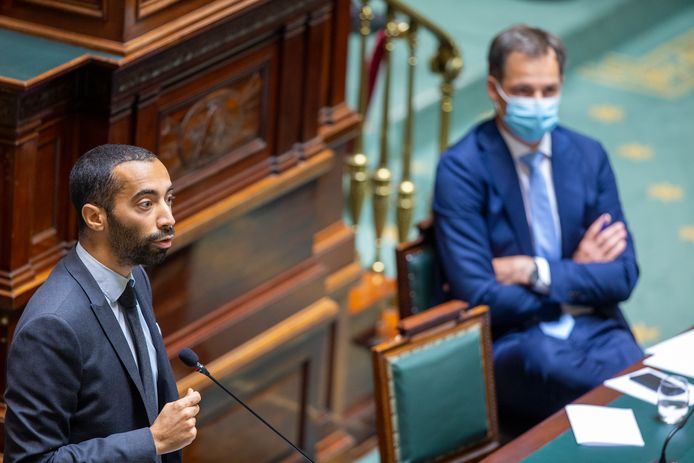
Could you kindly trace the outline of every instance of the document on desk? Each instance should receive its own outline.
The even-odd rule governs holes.
[[[694,330],[690,330],[665,340],[646,349],[645,353],[653,355],[664,352],[667,353],[674,351],[672,350],[678,351],[691,352],[694,347]]]
[[[587,405],[567,405],[565,409],[569,419],[577,444],[588,446],[644,446],[643,438],[634,415],[633,410],[618,408]]]
[[[653,355],[643,361],[644,365],[682,375],[694,378],[694,357],[692,354],[694,351],[694,329],[686,332],[655,345],[647,349],[645,353]]]
[[[606,386],[644,401],[656,405],[657,403],[657,393],[655,389],[649,388],[630,379],[632,377],[644,374],[649,373],[661,379],[667,376],[668,374],[648,367],[646,367],[634,372],[607,380],[602,383]],[[694,405],[694,386],[690,382],[689,391],[690,405]]]

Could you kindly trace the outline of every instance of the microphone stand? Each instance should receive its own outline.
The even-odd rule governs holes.
[[[672,438],[677,432],[685,426],[687,422],[694,412],[694,407],[691,408],[685,417],[679,422],[674,426],[667,436],[665,440],[663,445],[658,463],[674,463],[667,460],[666,455],[666,450],[669,443]]]
[[[300,449],[289,440],[269,423],[248,406],[240,399],[216,379],[211,374],[202,363],[198,361],[195,365],[195,370],[209,378],[211,380],[233,398],[247,410],[286,442],[304,457],[309,463],[316,463],[310,458]]]

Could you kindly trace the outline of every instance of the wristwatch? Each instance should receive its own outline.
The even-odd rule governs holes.
[[[533,268],[529,276],[529,286],[531,287],[535,287],[538,281],[539,277],[539,272],[537,263],[533,258]]]

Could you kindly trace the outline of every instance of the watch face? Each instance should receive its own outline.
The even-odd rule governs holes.
[[[538,268],[536,263],[534,263],[534,266],[529,278],[530,282],[530,286],[535,286],[539,278],[539,273]]]

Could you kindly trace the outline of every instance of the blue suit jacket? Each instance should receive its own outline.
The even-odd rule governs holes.
[[[147,416],[139,373],[131,351],[116,319],[101,290],[74,250],[59,262],[47,280],[29,301],[17,325],[8,357],[6,401],[7,405],[6,421],[5,462],[156,462],[156,454],[149,427],[157,416]],[[133,270],[137,297],[157,352],[159,411],[165,403],[178,399],[178,394],[163,342],[154,318],[149,281],[143,269],[137,266]],[[164,463],[181,462],[181,452],[161,456]]]
[[[550,261],[551,285],[549,294],[541,295],[524,286],[499,284],[496,280],[491,261],[495,257],[521,255],[535,256],[517,175],[511,155],[494,121],[490,120],[479,124],[444,154],[438,166],[433,205],[437,245],[443,268],[453,297],[469,301],[472,305],[487,304],[491,307],[493,331],[496,336],[515,328],[521,328],[558,316],[560,303],[593,306],[601,316],[615,317],[627,326],[616,304],[630,296],[638,278],[638,268],[630,233],[626,250],[613,262],[581,264],[574,262],[571,258],[586,230],[603,213],[610,213],[614,221],[624,220],[614,176],[606,152],[598,142],[560,126],[552,131],[552,172],[561,229],[562,260]]]

